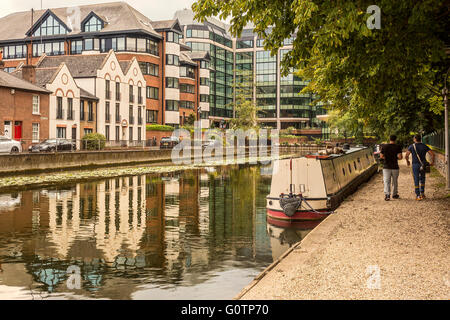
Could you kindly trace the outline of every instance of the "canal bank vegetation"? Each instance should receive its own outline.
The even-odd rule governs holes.
[[[275,55],[286,40],[291,38],[293,49],[285,54],[281,64],[284,73],[293,68],[298,70],[297,75],[310,82],[301,93],[314,93],[318,97],[315,103],[321,103],[329,110],[338,110],[341,114],[355,120],[359,128],[374,134],[382,140],[392,134],[396,134],[402,139],[408,139],[411,131],[426,133],[443,126],[443,99],[441,94],[449,61],[445,51],[450,26],[449,14],[445,0],[409,0],[403,1],[385,0],[378,4],[381,9],[381,28],[368,28],[369,22],[374,21],[373,13],[367,8],[374,3],[363,1],[342,1],[337,6],[335,1],[290,1],[279,0],[256,2],[248,0],[222,1],[215,0],[198,0],[191,6],[198,20],[213,16],[231,19],[230,31],[235,36],[239,36],[246,25],[253,24],[255,33],[264,40],[264,49]]]
[[[51,173],[39,175],[28,175],[18,176],[0,177],[0,192],[7,192],[28,189],[33,189],[39,187],[56,186],[76,182],[80,182],[105,178],[125,176],[130,176],[155,173],[166,173],[182,171],[192,169],[210,167],[225,166],[239,164],[265,163],[267,161],[291,157],[295,152],[293,149],[292,153],[271,157],[247,157],[244,159],[239,159],[216,161],[212,159],[206,159],[204,163],[185,165],[173,165],[171,162],[166,165],[156,165],[117,168],[108,168],[92,170],[88,170],[57,173]]]

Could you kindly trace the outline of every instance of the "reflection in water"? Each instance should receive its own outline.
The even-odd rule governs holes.
[[[274,227],[267,227],[266,220],[265,197],[270,189],[270,177],[260,175],[260,167],[235,166],[193,170],[177,173],[124,177],[67,186],[61,189],[24,191],[14,195],[0,195],[0,276],[0,298],[102,298],[127,299],[232,298],[261,271],[295,242],[300,240],[304,235]]]

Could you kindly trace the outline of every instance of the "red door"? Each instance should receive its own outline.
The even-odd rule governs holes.
[[[20,121],[15,121],[14,130],[14,140],[18,140],[22,139],[22,122]]]

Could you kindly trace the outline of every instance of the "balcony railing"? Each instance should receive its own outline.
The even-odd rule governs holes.
[[[108,124],[109,123],[111,118],[111,114],[107,113],[105,115],[105,120]]]

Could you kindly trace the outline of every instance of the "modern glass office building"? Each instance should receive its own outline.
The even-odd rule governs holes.
[[[244,29],[240,38],[232,38],[228,32],[228,25],[216,19],[208,19],[203,23],[196,22],[192,10],[185,9],[176,12],[174,18],[179,20],[184,33],[184,42],[194,51],[208,51],[211,57],[210,106],[210,116],[211,126],[217,126],[233,116],[232,102],[235,97],[233,90],[233,80],[240,81],[245,79],[252,87],[252,96],[258,108],[258,120],[262,126],[283,129],[294,127],[299,134],[315,137],[320,137],[327,134],[328,130],[325,123],[316,117],[324,114],[325,110],[320,106],[315,106],[311,103],[315,97],[311,94],[303,94],[299,93],[308,83],[296,76],[294,70],[286,76],[281,76],[281,62],[285,53],[292,49],[292,39],[286,39],[283,46],[274,57],[268,51],[264,50],[264,40],[258,38],[252,29]]]

